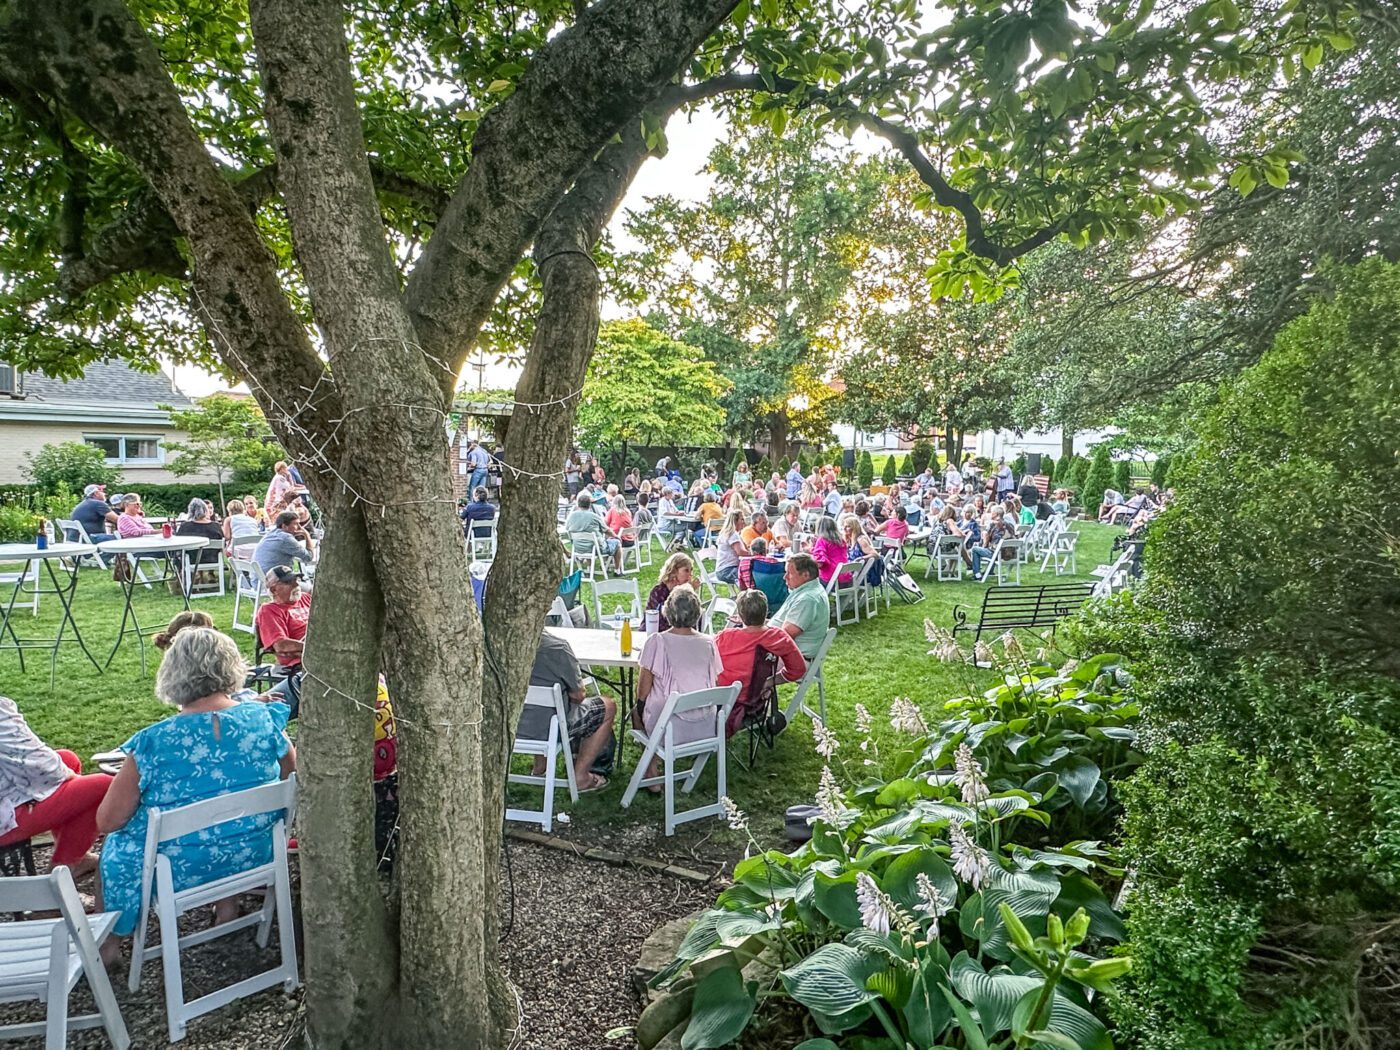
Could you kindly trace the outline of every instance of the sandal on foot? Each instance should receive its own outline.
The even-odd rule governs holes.
[[[587,787],[579,786],[578,790],[579,794],[583,794],[600,791],[608,786],[609,782],[609,778],[596,774],[592,774],[593,778],[593,783]]]

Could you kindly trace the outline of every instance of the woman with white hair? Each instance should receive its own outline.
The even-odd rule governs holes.
[[[242,687],[247,668],[233,639],[209,627],[191,627],[180,630],[171,642],[156,677],[156,695],[179,712],[136,733],[119,748],[127,755],[97,813],[98,830],[106,834],[101,856],[102,898],[97,908],[121,912],[113,932],[122,937],[131,934],[138,919],[148,809],[173,808],[261,785],[289,775],[295,770],[295,751],[285,732],[289,708],[279,702],[237,701],[233,697]],[[273,814],[236,819],[162,847],[172,866],[175,890],[234,874],[271,860]],[[237,917],[236,899],[215,903],[215,922],[225,922]],[[104,957],[116,956],[116,941],[104,945]]]

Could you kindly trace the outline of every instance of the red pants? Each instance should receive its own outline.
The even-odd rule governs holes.
[[[112,780],[111,776],[100,774],[71,777],[43,801],[17,806],[15,813],[18,826],[0,839],[0,846],[11,845],[30,838],[42,832],[50,832],[54,839],[52,865],[71,865],[90,851],[97,837],[96,814]],[[65,764],[76,773],[81,770],[81,760],[72,752],[60,748],[57,752]]]

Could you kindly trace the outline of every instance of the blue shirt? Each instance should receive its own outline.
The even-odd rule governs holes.
[[[468,460],[474,470],[484,470],[489,466],[490,458],[488,454],[479,445],[469,451]]]
[[[796,498],[800,492],[803,476],[800,470],[797,466],[792,466],[786,476],[786,492],[787,498],[792,499]]]
[[[71,514],[72,519],[78,521],[90,537],[103,535],[106,531],[105,519],[107,514],[112,512],[110,507],[106,501],[94,498],[86,498],[74,508]]]

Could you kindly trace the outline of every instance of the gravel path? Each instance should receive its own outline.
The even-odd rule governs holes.
[[[504,964],[524,1003],[524,1027],[515,1046],[537,1050],[617,1050],[635,1045],[629,1039],[609,1040],[604,1037],[611,1028],[633,1024],[640,1008],[631,986],[631,970],[644,939],[658,925],[707,905],[718,889],[658,874],[583,860],[566,852],[512,841],[508,853],[511,877],[502,909]],[[180,1050],[277,1050],[299,1031],[300,993],[290,997],[275,989],[235,1003],[191,1023]],[[258,950],[249,931],[187,951],[182,957],[188,999],[276,964],[275,934],[270,949]],[[140,991],[127,992],[125,961],[114,973],[113,986],[136,1050],[168,1046],[160,964],[148,964]],[[42,1009],[32,1003],[0,1006],[0,1024],[43,1019]],[[68,1046],[77,1050],[110,1046],[100,1030],[70,1034]],[[70,1000],[73,1014],[93,1011],[92,1001],[83,982]],[[42,1050],[42,1039],[6,1042],[23,1050]],[[509,888],[514,887],[513,922]]]

